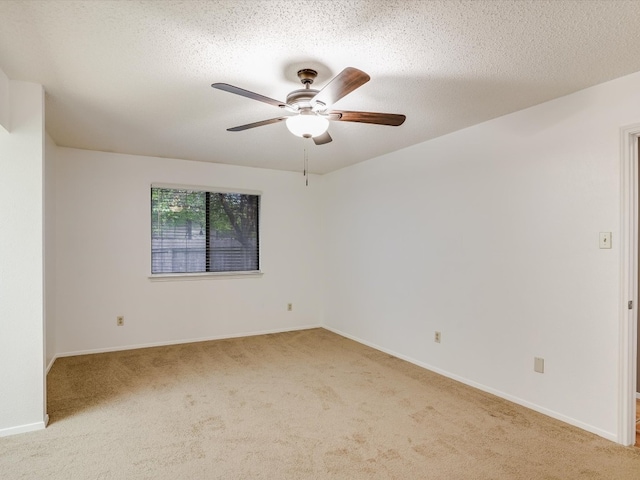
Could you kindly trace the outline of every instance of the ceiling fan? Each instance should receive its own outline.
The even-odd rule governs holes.
[[[394,126],[399,126],[406,120],[405,115],[397,114],[370,112],[335,110],[330,110],[329,107],[370,80],[369,75],[362,71],[348,66],[320,90],[310,88],[318,73],[311,69],[298,70],[297,74],[304,88],[292,91],[286,96],[286,102],[282,102],[241,88],[224,83],[213,83],[211,87],[263,102],[285,110],[292,114],[226,129],[235,132],[284,121],[289,131],[295,135],[306,138],[313,138],[316,145],[328,144],[332,139],[328,132],[329,121],[342,121]]]

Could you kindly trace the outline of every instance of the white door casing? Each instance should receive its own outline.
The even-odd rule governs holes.
[[[640,133],[640,123],[621,128],[621,213],[620,238],[621,284],[619,336],[620,341],[619,356],[619,379],[618,443],[628,446],[635,444],[635,421],[637,357],[638,268],[638,144]]]

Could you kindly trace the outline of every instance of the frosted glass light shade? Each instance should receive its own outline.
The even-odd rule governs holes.
[[[299,114],[299,115],[288,117],[286,121],[286,125],[290,132],[297,136],[307,138],[316,137],[326,132],[330,123],[326,118],[313,114]]]

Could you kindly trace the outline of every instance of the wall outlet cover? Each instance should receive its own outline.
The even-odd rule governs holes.
[[[544,373],[544,359],[539,357],[534,357],[534,371],[538,373]]]

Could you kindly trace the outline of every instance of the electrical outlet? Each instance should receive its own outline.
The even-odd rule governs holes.
[[[117,326],[123,326],[124,324],[124,316],[117,316]]]
[[[441,343],[441,332],[437,331],[436,331],[434,335],[434,342],[439,343]]]
[[[292,311],[293,305],[292,303],[288,303],[287,306],[287,311]]]
[[[544,373],[544,358],[534,357],[534,371],[538,373]]]

